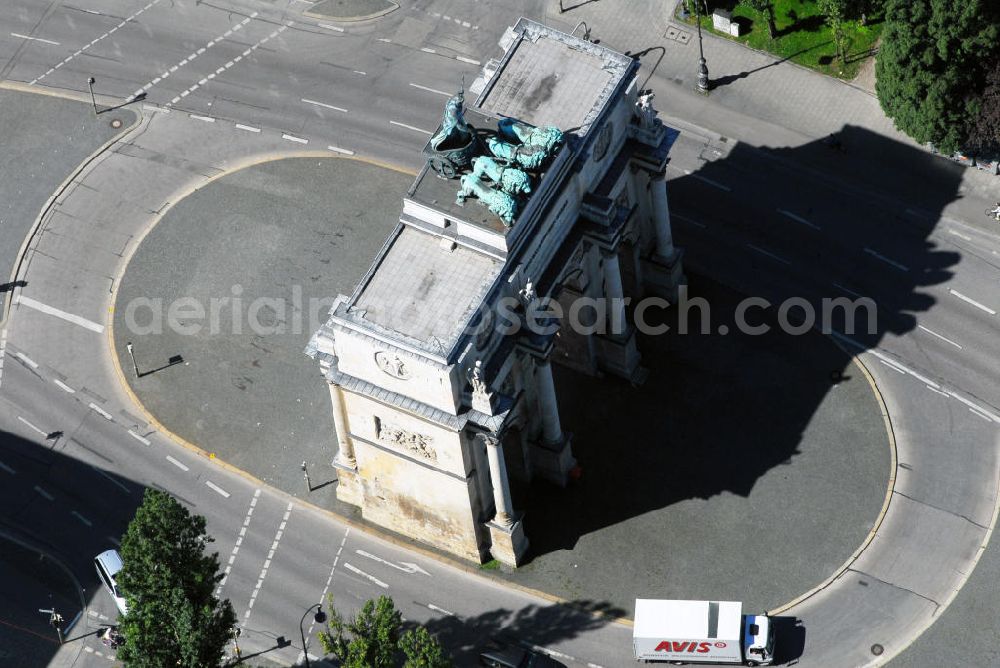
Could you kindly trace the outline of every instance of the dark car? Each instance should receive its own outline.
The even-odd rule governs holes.
[[[493,668],[565,668],[564,664],[559,663],[547,655],[529,650],[513,645],[501,645],[497,644],[480,653],[480,664]]]

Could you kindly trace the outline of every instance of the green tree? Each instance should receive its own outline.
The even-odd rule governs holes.
[[[1000,156],[1000,60],[996,60],[986,76],[985,86],[978,102],[979,112],[971,126],[967,144],[971,150],[981,155]]]
[[[979,97],[984,88],[987,68],[997,61],[1000,36],[1000,4],[993,0],[886,0],[885,23],[880,50],[876,63],[876,92],[882,108],[899,129],[920,143],[931,143],[948,154],[961,148],[968,136],[971,124],[980,110]]]
[[[773,4],[770,0],[741,0],[741,3],[759,15],[765,20],[770,38],[774,39],[776,35],[776,31]]]
[[[334,656],[343,668],[391,668],[397,665],[397,657],[402,650],[406,658],[404,668],[450,668],[451,662],[433,636],[423,627],[401,633],[402,617],[389,596],[381,596],[376,601],[368,600],[354,617],[345,618],[335,610],[331,595],[330,606],[329,630],[320,632],[318,636],[325,652]]]
[[[831,29],[835,45],[836,55],[842,66],[846,63],[846,37],[844,27],[844,23],[847,10],[847,0],[817,0],[817,5],[820,11],[824,16]]]
[[[121,553],[124,566],[117,579],[128,606],[127,613],[118,623],[126,641],[116,656],[129,668],[208,668],[220,665],[236,617],[229,600],[219,601],[212,592],[221,578],[217,553],[206,554],[205,549],[213,539],[205,533],[205,518],[190,513],[168,493],[148,488],[142,501],[122,540]]]

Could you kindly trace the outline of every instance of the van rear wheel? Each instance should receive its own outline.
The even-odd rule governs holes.
[[[745,665],[751,667],[755,667],[760,665],[757,661],[753,660],[750,660],[746,661]]]

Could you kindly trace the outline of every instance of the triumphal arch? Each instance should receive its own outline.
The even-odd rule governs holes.
[[[673,246],[664,169],[675,132],[661,124],[651,103],[652,92],[638,89],[638,61],[610,49],[521,18],[501,39],[502,56],[488,62],[472,85],[449,100],[441,126],[423,150],[428,161],[404,196],[400,220],[351,296],[340,296],[305,351],[317,360],[330,389],[337,441],[338,499],[358,507],[366,520],[465,558],[519,564],[527,550],[530,509],[513,507],[509,475],[566,485],[575,465],[567,416],[561,416],[551,363],[568,364],[589,373],[616,374],[640,383],[644,372],[626,300],[651,293],[672,296],[683,279],[680,252]],[[559,318],[584,300],[601,307],[590,309],[599,326],[575,327]]]

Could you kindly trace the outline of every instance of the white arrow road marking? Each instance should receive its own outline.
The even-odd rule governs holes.
[[[380,580],[369,574],[368,574],[349,563],[345,562],[343,567],[367,579],[380,587],[387,589],[388,585]]]
[[[363,550],[357,549],[356,553],[361,556],[365,557],[393,568],[410,574],[419,573],[430,576],[431,574],[416,564],[408,562],[402,562],[398,565]]]

